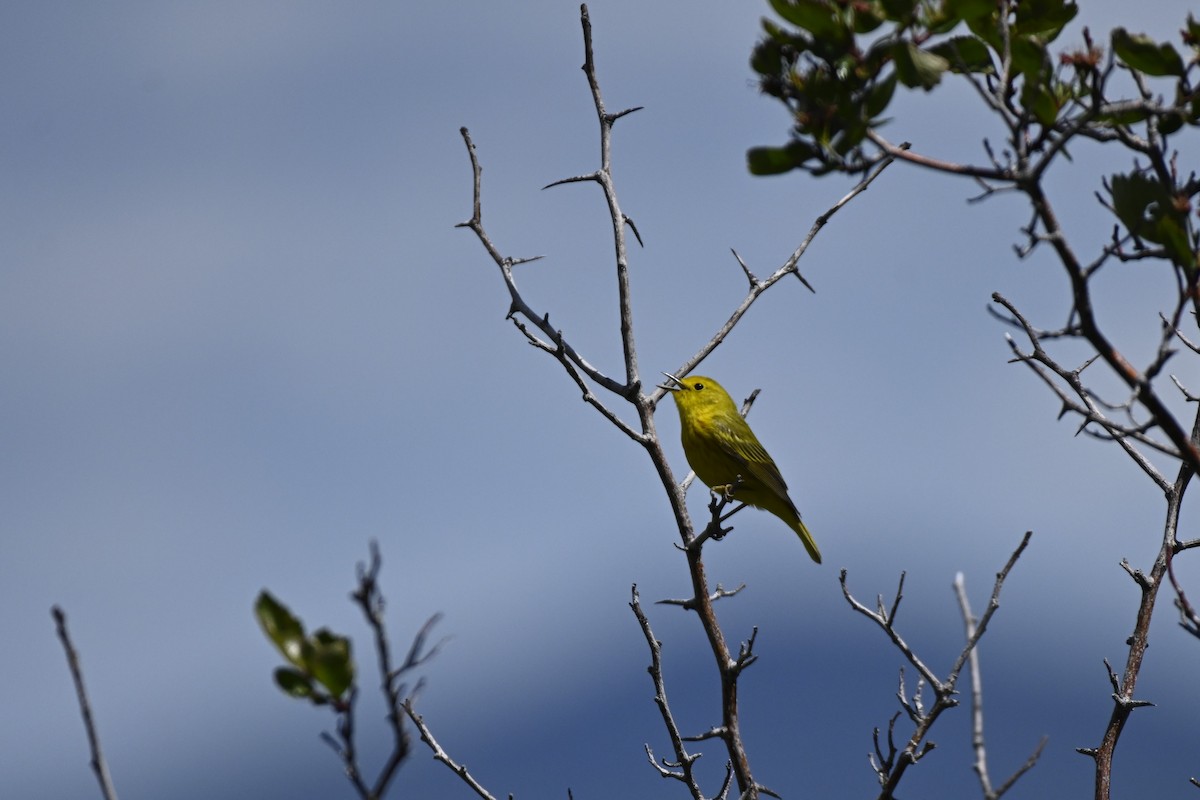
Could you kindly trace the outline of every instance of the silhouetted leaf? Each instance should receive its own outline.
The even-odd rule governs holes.
[[[895,43],[892,49],[892,54],[898,78],[903,85],[914,88],[918,87],[928,90],[939,83],[943,74],[949,67],[948,60],[939,55],[923,50],[908,40]]]
[[[884,11],[890,20],[903,22],[909,20],[916,6],[916,0],[880,0]]]
[[[839,21],[835,7],[825,0],[770,0],[771,6],[781,18],[810,32],[819,38],[836,41],[844,41],[846,37],[843,25]]]
[[[815,156],[816,152],[815,148],[805,142],[796,140],[783,147],[761,147],[751,148],[747,153],[747,160],[749,171],[755,175],[770,175],[781,174],[801,166],[809,159]]]
[[[1022,105],[1032,113],[1039,123],[1045,126],[1050,126],[1056,121],[1060,107],[1059,103],[1055,95],[1045,83],[1027,79],[1022,87],[1021,98]]]
[[[1067,24],[1072,21],[1078,12],[1078,7],[1075,3],[1064,0],[1022,0],[1016,6],[1016,19],[1011,29],[1014,36],[1038,36],[1044,44],[1053,41]]]
[[[1192,14],[1189,13],[1186,23],[1186,28],[1182,31],[1185,42],[1194,49],[1200,50],[1200,22],[1196,21]]]
[[[313,646],[308,658],[308,665],[312,676],[328,690],[329,694],[335,698],[341,697],[354,681],[355,669],[351,654],[351,645],[348,638],[333,633],[327,629],[320,629],[310,638]]]
[[[929,52],[941,56],[948,62],[950,70],[957,73],[980,73],[993,74],[995,70],[990,50],[982,40],[972,36],[957,36],[929,48]]]
[[[1016,70],[1024,75],[1027,80],[1040,81],[1048,80],[1052,72],[1045,44],[1038,36],[1017,36],[1012,39],[1011,43],[1012,61]]]
[[[872,120],[879,116],[887,107],[893,97],[898,77],[894,73],[871,87],[866,96],[864,103],[865,118]]]
[[[1168,189],[1155,178],[1141,172],[1112,175],[1109,181],[1113,209],[1119,220],[1133,236],[1162,246],[1174,263],[1190,271],[1196,268],[1196,255],[1187,229],[1186,200],[1176,206],[1176,199]]]
[[[878,3],[870,2],[863,2],[851,6],[849,10],[851,15],[852,29],[855,34],[862,34],[869,33],[875,30],[884,22],[885,18],[882,6]]]
[[[973,20],[987,17],[996,13],[997,5],[995,0],[944,0],[942,7],[942,13],[950,17],[962,20]]]
[[[1111,40],[1113,48],[1118,57],[1127,65],[1145,74],[1153,76],[1175,76],[1182,77],[1185,73],[1183,61],[1179,54],[1170,43],[1158,43],[1144,34],[1130,34],[1123,28],[1113,29]]]
[[[274,677],[276,684],[288,695],[298,698],[310,698],[314,696],[315,690],[309,677],[298,669],[287,667],[280,667],[275,670]]]

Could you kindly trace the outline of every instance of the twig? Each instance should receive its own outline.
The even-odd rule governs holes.
[[[594,183],[603,189],[611,221],[618,293],[618,307],[625,378],[623,382],[607,376],[579,354],[560,329],[550,324],[549,314],[536,314],[519,292],[513,273],[514,260],[503,255],[486,233],[482,220],[481,169],[471,137],[464,127],[461,132],[473,167],[472,217],[460,226],[471,229],[499,268],[510,297],[508,316],[532,345],[554,356],[581,390],[585,400],[617,428],[645,448],[668,497],[677,525],[692,584],[692,597],[673,602],[696,613],[705,632],[720,677],[721,689],[721,723],[716,727],[726,748],[738,792],[751,799],[771,792],[753,779],[740,729],[737,682],[738,672],[753,660],[747,651],[739,661],[733,657],[715,614],[712,603],[728,594],[710,592],[699,547],[690,547],[697,537],[687,510],[684,491],[676,481],[656,432],[654,415],[663,391],[643,394],[635,343],[626,241],[626,227],[641,239],[631,219],[620,208],[611,168],[611,142],[614,123],[638,108],[607,112],[597,75],[590,16],[586,5],[582,5],[580,16],[584,42],[584,71],[593,101],[600,130],[600,164],[597,170],[552,182],[545,188],[580,183]],[[723,326],[677,375],[683,375],[714,350],[764,291],[792,272],[809,290],[813,289],[796,268],[799,260],[816,235],[833,214],[866,189],[892,160],[884,157],[856,187],[816,220],[811,231],[790,258],[768,278],[759,281],[739,259],[751,285],[744,299]],[[596,396],[589,382],[631,403],[637,411],[639,427],[625,422]],[[719,522],[707,535],[720,534]]]
[[[1126,568],[1139,587],[1140,597],[1133,630],[1127,641],[1128,647],[1125,666],[1119,677],[1105,659],[1113,690],[1112,694],[1113,708],[1098,747],[1078,747],[1076,751],[1095,759],[1095,796],[1102,800],[1111,796],[1112,766],[1114,753],[1126,723],[1134,710],[1152,703],[1135,698],[1135,691],[1148,644],[1149,630],[1158,592],[1167,577],[1172,556],[1178,544],[1177,532],[1183,497],[1195,474],[1190,461],[1181,460],[1176,479],[1165,492],[1167,506],[1160,548],[1148,575]],[[1191,438],[1194,442],[1200,438],[1200,407],[1192,425]]]
[[[323,734],[322,738],[341,759],[348,778],[360,796],[366,800],[382,798],[400,766],[411,752],[410,738],[404,724],[403,704],[412,698],[405,684],[398,681],[403,675],[425,663],[439,652],[444,640],[427,649],[426,644],[432,628],[441,619],[438,614],[426,621],[413,640],[403,662],[393,669],[390,643],[384,620],[385,600],[379,589],[378,578],[382,563],[378,542],[371,540],[369,565],[357,564],[357,585],[351,596],[360,608],[372,632],[381,680],[380,688],[388,711],[387,718],[393,740],[392,748],[373,785],[367,787],[358,760],[355,733],[355,712],[358,688],[352,686],[348,700],[337,703],[334,707],[338,714],[337,735]]]
[[[839,581],[844,597],[854,610],[869,618],[879,626],[910,663],[916,668],[924,680],[928,682],[940,694],[943,690],[943,684],[933,672],[916,654],[903,638],[894,626],[895,610],[899,606],[903,584],[903,578],[896,594],[892,613],[885,613],[881,610],[873,611],[852,596],[848,588],[847,570],[842,569],[839,575]]]
[[[77,652],[74,647],[67,629],[66,615],[60,607],[55,604],[51,611],[56,624],[57,634],[62,644],[75,687],[91,755],[90,764],[100,785],[101,792],[106,800],[116,800],[117,796],[102,750],[84,683],[82,670]]]
[[[415,726],[422,741],[431,749],[434,759],[446,765],[468,785],[482,800],[496,800],[470,773],[465,765],[461,765],[453,760],[432,735],[422,716],[415,711],[413,698],[404,699],[401,707]]]
[[[1193,636],[1200,638],[1200,616],[1189,601],[1183,589],[1180,585],[1174,573],[1173,566],[1173,553],[1167,562],[1168,576],[1176,593],[1175,605],[1180,613],[1180,626]]]
[[[690,373],[721,344],[753,304],[765,291],[790,274],[794,274],[811,291],[816,292],[798,271],[798,263],[821,230],[836,213],[865,191],[895,159],[889,157],[884,159],[855,186],[816,219],[805,237],[785,262],[768,277],[760,280],[754,277],[736,252],[734,254],[751,284],[745,297],[713,335],[710,340],[680,366],[673,374],[681,377]],[[659,389],[650,395],[651,402],[656,403],[663,398],[665,390]]]
[[[945,679],[939,679],[911,648],[895,628],[895,620],[903,589],[903,577],[890,610],[885,607],[881,596],[877,601],[877,610],[872,610],[852,596],[848,588],[846,570],[842,570],[839,578],[844,597],[854,610],[870,619],[881,629],[921,676],[915,692],[910,696],[905,686],[903,669],[901,669],[898,696],[900,704],[914,724],[914,730],[903,748],[897,748],[892,737],[896,717],[889,725],[887,755],[883,753],[879,743],[879,729],[874,730],[875,754],[869,759],[881,785],[879,800],[889,800],[895,797],[896,788],[910,765],[914,764],[934,749],[935,744],[927,740],[931,728],[944,711],[958,705],[955,687],[961,671],[983,635],[991,618],[999,606],[999,595],[1005,579],[1029,543],[1032,533],[1028,531],[996,577],[988,607],[983,616],[967,635],[965,644]],[[926,709],[921,691],[926,684],[934,691],[934,703]],[[1016,781],[1013,777],[1006,784]]]
[[[984,729],[982,675],[978,645],[970,648],[968,663],[972,690],[972,744],[975,754],[974,769],[979,779],[984,800],[998,800],[1026,773],[1035,766],[1047,741],[1044,735],[1030,757],[997,788],[993,788],[988,768],[986,742]],[[955,576],[954,588],[962,614],[967,642],[976,640],[977,622],[971,610],[965,586],[965,578],[961,572]]]
[[[685,784],[694,800],[704,800],[704,795],[696,780],[693,764],[701,755],[689,753],[684,745],[684,740],[668,704],[662,669],[661,644],[654,635],[647,617],[642,609],[636,584],[632,586],[630,606],[637,619],[651,653],[651,663],[648,670],[655,688],[655,703],[658,707],[669,736],[674,754],[674,761],[660,763],[654,758],[649,744],[644,745],[647,755],[662,777],[675,779]]]
[[[513,266],[529,259],[517,260],[504,256],[492,241],[483,226],[481,197],[482,185],[482,170],[473,141],[467,128],[462,126],[460,132],[468,151],[473,173],[473,215],[470,219],[455,226],[471,229],[499,268],[510,297],[510,307],[507,317],[514,320],[518,314],[539,330],[549,339],[561,338],[561,333],[551,327],[548,314],[539,314],[530,307],[517,287]],[[561,344],[562,354],[593,381],[613,393],[625,397],[629,392],[629,388],[606,375],[583,358],[565,339]]]
[[[1116,442],[1163,492],[1169,489],[1170,483],[1146,456],[1133,445],[1135,441],[1161,451],[1177,456],[1178,452],[1155,441],[1139,426],[1123,424],[1111,419],[1104,411],[1096,394],[1085,386],[1081,374],[1095,359],[1074,370],[1063,367],[1049,355],[1041,343],[1047,334],[1035,328],[1007,298],[997,292],[992,295],[993,301],[1006,309],[1011,316],[1010,322],[1019,326],[1024,332],[1032,347],[1032,352],[1023,352],[1009,336],[1008,343],[1018,362],[1028,365],[1058,398],[1064,407],[1059,416],[1069,411],[1083,418],[1085,427],[1089,422],[1100,425],[1111,439]],[[1048,375],[1047,371],[1069,387],[1074,398],[1070,396]],[[1061,331],[1051,335],[1061,335]]]

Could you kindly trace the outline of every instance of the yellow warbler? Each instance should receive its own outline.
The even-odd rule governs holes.
[[[682,444],[687,461],[701,481],[715,490],[728,492],[733,499],[770,512],[784,521],[798,534],[814,562],[821,563],[820,552],[787,491],[787,487],[775,463],[763,447],[724,388],[712,378],[694,375],[679,379],[664,372],[673,384],[660,387],[670,390],[680,415]]]

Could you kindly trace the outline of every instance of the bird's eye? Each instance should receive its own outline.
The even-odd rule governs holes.
[[[698,391],[703,389],[704,388],[704,384],[702,382],[698,382],[693,385],[694,390]]]

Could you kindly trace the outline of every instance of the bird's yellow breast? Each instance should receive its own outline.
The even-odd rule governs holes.
[[[730,454],[727,444],[723,442],[719,430],[719,424],[715,420],[696,417],[688,420],[681,428],[681,441],[687,461],[702,482],[709,486],[732,484],[744,471],[742,464]]]

